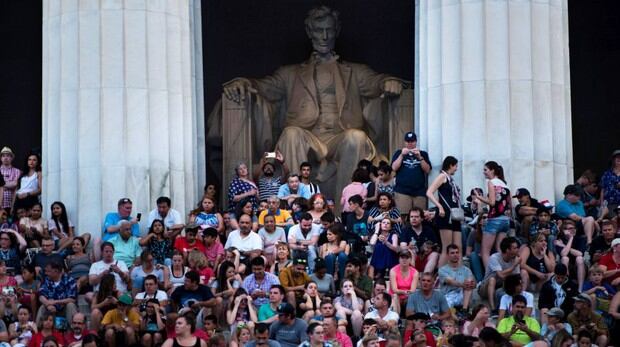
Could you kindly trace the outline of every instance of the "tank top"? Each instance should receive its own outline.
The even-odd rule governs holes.
[[[187,273],[188,268],[184,266],[182,275],[180,277],[176,277],[173,271],[171,266],[170,268],[170,272],[171,276],[170,277],[170,281],[175,288],[184,284],[185,277],[186,271]]]
[[[173,347],[200,347],[200,338],[196,337],[195,336],[196,341],[195,342],[192,346],[184,346],[180,344],[177,340],[177,338],[174,338],[174,340]]]
[[[446,176],[446,181],[438,187],[439,201],[444,208],[447,209],[459,207],[460,203],[460,191],[458,187],[454,182],[451,176],[443,171],[442,170],[442,174]]]
[[[542,273],[547,273],[548,271],[546,268],[544,261],[544,257],[539,259],[534,254],[531,247],[529,247],[530,249],[530,254],[526,261],[526,264],[530,267]],[[538,279],[539,278],[535,275],[530,274],[530,278],[531,277]]]
[[[504,212],[508,209],[509,204],[510,200],[510,191],[507,185],[503,181],[498,178],[494,178],[490,181],[493,185],[495,190],[495,205],[489,208],[488,218],[495,218],[505,216]]]
[[[19,193],[25,193],[32,192],[37,190],[39,186],[37,173],[35,172],[33,175],[29,176],[23,176],[20,180],[20,189],[16,192]]]
[[[67,265],[69,269],[69,274],[72,278],[77,279],[84,276],[88,276],[90,270],[91,262],[88,255],[84,255],[79,257],[73,257],[67,260]]]
[[[402,290],[410,290],[413,279],[417,270],[411,266],[409,268],[409,274],[407,277],[403,277],[400,268],[400,264],[399,264],[392,268],[395,272],[396,278],[397,289]],[[400,294],[399,297],[402,300],[408,296],[405,294]],[[390,286],[389,294],[394,294]]]

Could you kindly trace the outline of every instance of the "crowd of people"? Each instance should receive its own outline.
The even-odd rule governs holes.
[[[136,213],[130,198],[122,198],[102,222],[101,232],[76,230],[62,201],[53,202],[47,214],[40,202],[42,178],[40,156],[29,155],[22,170],[13,167],[14,153],[6,146],[0,152],[0,189],[2,200],[0,215],[0,346],[113,346],[312,347],[541,346],[620,346],[620,209],[620,149],[612,153],[609,169],[599,177],[588,170],[564,190],[564,198],[553,207],[548,197],[534,198],[526,188],[511,189],[500,164],[489,160],[481,170],[487,184],[464,195],[453,177],[459,168],[457,158],[447,156],[434,180],[427,180],[433,167],[426,152],[418,148],[416,134],[409,132],[389,162],[372,163],[362,159],[337,202],[314,181],[310,163],[289,169],[282,153],[262,159],[251,173],[243,162],[236,166],[234,178],[225,192],[208,183],[194,210],[178,212],[169,197],[158,197],[155,210]],[[227,201],[225,208],[218,208],[218,201]]]

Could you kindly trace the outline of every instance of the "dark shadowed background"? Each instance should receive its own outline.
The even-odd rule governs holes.
[[[304,31],[303,20],[308,9],[317,4],[325,4],[340,10],[343,27],[336,49],[343,59],[367,64],[376,70],[413,80],[414,34],[414,0],[341,0],[323,1],[299,0],[202,0],[203,20],[205,99],[205,113],[207,116],[221,92],[221,83],[237,76],[257,77],[272,73],[280,65],[298,63],[308,58],[311,47]],[[574,161],[576,175],[588,167],[600,173],[606,168],[611,150],[620,147],[620,23],[620,2],[605,0],[576,1],[569,0],[569,15]],[[24,1],[0,1],[0,36],[3,47],[0,56],[0,146],[10,145],[18,156],[15,165],[20,166],[29,150],[41,151],[41,66],[42,20],[41,0]]]

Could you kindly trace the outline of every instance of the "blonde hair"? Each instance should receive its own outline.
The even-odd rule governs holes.
[[[194,249],[189,252],[187,260],[188,260],[188,265],[191,261],[195,264],[196,268],[200,269],[204,268],[208,266],[208,262],[206,257],[203,253],[196,249]]]
[[[589,270],[590,274],[597,273],[603,274],[604,272],[604,270],[602,266],[597,264],[593,265],[589,268]]]

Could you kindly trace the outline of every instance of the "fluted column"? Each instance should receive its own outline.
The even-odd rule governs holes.
[[[458,176],[466,193],[475,186],[484,186],[482,171],[484,161],[495,160],[503,166],[511,189],[527,186],[535,197],[552,199],[559,197],[565,185],[573,181],[571,123],[567,0],[416,0],[416,124],[421,147],[427,150],[437,170],[445,156],[453,155],[460,160],[460,172]]]
[[[121,196],[133,199],[135,211],[145,213],[154,207],[156,197],[163,195],[170,196],[176,209],[184,212],[193,206],[204,183],[204,134],[202,82],[202,58],[200,30],[200,0],[43,0],[43,110],[44,202],[46,206],[56,200],[64,201],[79,232],[99,232],[104,212],[116,210],[116,202]]]

